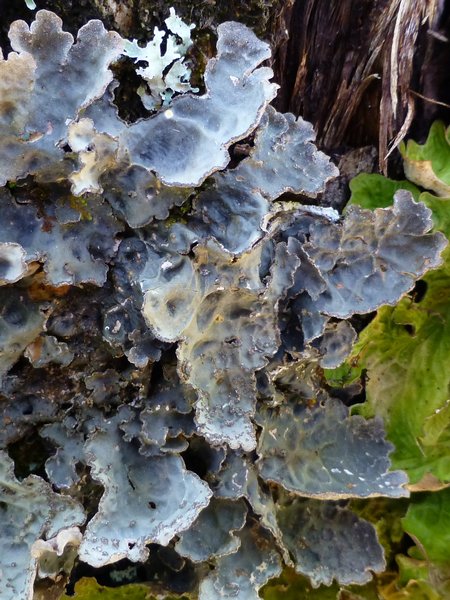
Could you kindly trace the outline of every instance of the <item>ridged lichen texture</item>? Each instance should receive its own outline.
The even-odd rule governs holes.
[[[338,170],[315,146],[312,125],[290,114],[279,114],[270,104],[278,92],[269,67],[270,47],[244,25],[228,21],[217,28],[216,55],[206,64],[201,91],[190,86],[189,46],[195,42],[195,29],[172,12],[147,46],[107,31],[99,20],[86,23],[74,41],[57,15],[41,9],[30,26],[18,20],[10,28],[11,53],[0,60],[0,401],[1,405],[0,522],[0,599],[32,600],[34,584],[43,578],[57,583],[85,565],[90,571],[119,563],[152,567],[159,592],[190,594],[201,599],[257,600],[259,589],[287,565],[310,578],[313,585],[365,583],[386,564],[374,527],[345,506],[349,498],[408,496],[406,473],[390,470],[391,443],[386,442],[382,420],[352,416],[347,405],[324,384],[323,368],[339,366],[350,353],[356,334],[349,318],[398,301],[426,271],[440,265],[445,236],[432,230],[431,211],[405,191],[397,192],[392,207],[370,211],[353,206],[342,215],[321,203],[320,194]],[[118,85],[110,66],[128,60],[142,79],[143,118],[125,123],[114,103]]]

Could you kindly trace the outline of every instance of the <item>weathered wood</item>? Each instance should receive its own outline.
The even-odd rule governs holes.
[[[328,151],[344,145],[356,147],[368,144],[379,145],[380,167],[386,169],[386,156],[390,147],[397,145],[411,123],[414,112],[414,98],[411,92],[411,84],[420,72],[428,46],[420,41],[437,23],[443,11],[443,3],[436,0],[297,0],[287,4],[278,18],[278,29],[289,30],[289,40],[278,47],[274,65],[282,88],[276,103],[278,108],[300,114],[314,123],[318,131],[320,142]]]

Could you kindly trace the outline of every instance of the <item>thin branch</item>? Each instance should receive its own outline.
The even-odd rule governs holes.
[[[445,107],[446,108],[450,108],[450,104],[430,98],[410,89],[410,93],[430,103]]]

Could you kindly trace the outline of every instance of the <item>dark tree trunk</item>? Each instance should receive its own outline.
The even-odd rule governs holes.
[[[437,0],[298,0],[284,7],[279,17],[277,28],[289,31],[289,40],[276,48],[275,69],[281,85],[281,90],[277,100],[279,110],[289,110],[313,122],[319,134],[319,141],[329,152],[341,147],[357,147],[369,144],[378,146],[380,168],[386,170],[386,156],[389,150],[397,146],[413,122],[415,114],[422,119],[425,113],[428,121],[439,111],[436,104],[429,103],[424,111],[422,95],[426,95],[446,103],[450,100],[447,69],[450,47],[446,39],[448,28],[448,8],[444,11],[444,3]]]

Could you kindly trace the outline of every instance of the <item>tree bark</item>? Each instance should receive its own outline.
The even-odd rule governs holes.
[[[396,147],[412,124],[418,99],[426,91],[441,100],[447,100],[448,88],[435,78],[430,80],[430,67],[437,59],[442,63],[442,45],[446,43],[446,61],[449,57],[445,28],[449,26],[443,3],[435,0],[297,0],[282,11],[279,26],[289,31],[289,40],[277,49],[275,68],[281,83],[281,90],[277,100],[279,110],[288,110],[303,116],[314,123],[319,133],[319,142],[329,151],[344,146],[356,147],[371,144],[378,146],[380,169],[386,170],[388,152]],[[434,111],[428,111],[428,119],[432,118]]]

